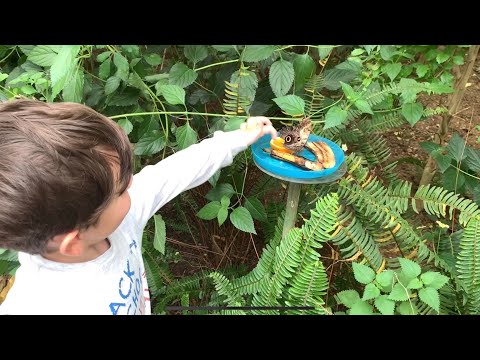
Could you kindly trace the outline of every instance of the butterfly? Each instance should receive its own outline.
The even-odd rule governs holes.
[[[305,118],[298,124],[294,126],[281,129],[280,132],[279,137],[284,140],[284,147],[295,152],[301,151],[306,143],[311,132],[313,127],[311,122],[309,118]]]

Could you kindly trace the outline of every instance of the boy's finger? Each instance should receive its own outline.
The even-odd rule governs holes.
[[[262,116],[253,116],[255,117],[250,117],[247,121],[248,125],[251,126],[256,126],[261,124],[264,125],[272,125],[271,121],[266,117]]]
[[[276,139],[278,137],[277,132],[277,130],[271,125],[267,125],[263,127],[262,132],[264,135],[269,133],[270,134],[272,135],[272,139]]]

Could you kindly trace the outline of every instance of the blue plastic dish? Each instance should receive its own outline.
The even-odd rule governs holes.
[[[316,135],[310,134],[308,141],[321,141],[327,143],[331,148],[335,157],[335,166],[331,168],[317,171],[308,170],[304,170],[294,165],[281,160],[272,158],[269,153],[265,152],[263,148],[270,148],[271,135],[269,134],[262,137],[253,144],[252,144],[251,148],[256,164],[268,172],[283,177],[302,179],[315,179],[330,175],[337,171],[345,160],[345,155],[342,149],[335,143],[325,138]],[[315,157],[308,149],[304,149],[296,154],[312,161],[316,161]]]

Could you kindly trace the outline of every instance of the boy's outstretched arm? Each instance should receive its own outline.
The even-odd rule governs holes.
[[[170,156],[156,164],[147,166],[134,176],[133,182],[129,191],[132,203],[130,212],[135,216],[138,227],[143,228],[150,217],[154,215],[159,208],[182,192],[197,186],[205,182],[219,169],[231,164],[235,155],[244,150],[262,136],[266,134],[271,134],[273,139],[277,137],[277,132],[267,117],[250,117],[246,122],[242,124],[239,130],[228,132],[216,131],[213,137],[193,145]]]

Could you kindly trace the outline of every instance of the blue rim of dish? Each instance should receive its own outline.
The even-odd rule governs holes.
[[[272,158],[269,153],[265,152],[263,148],[271,148],[270,143],[271,135],[269,134],[262,137],[253,144],[252,144],[251,148],[256,164],[269,172],[276,175],[296,179],[315,179],[330,175],[339,169],[339,168],[345,160],[345,155],[342,149],[337,144],[330,140],[311,133],[307,141],[320,141],[324,142],[331,147],[335,157],[335,166],[328,169],[323,169],[318,171],[304,170],[294,165],[281,160]],[[315,157],[308,149],[304,149],[297,154],[310,160],[315,161]]]

